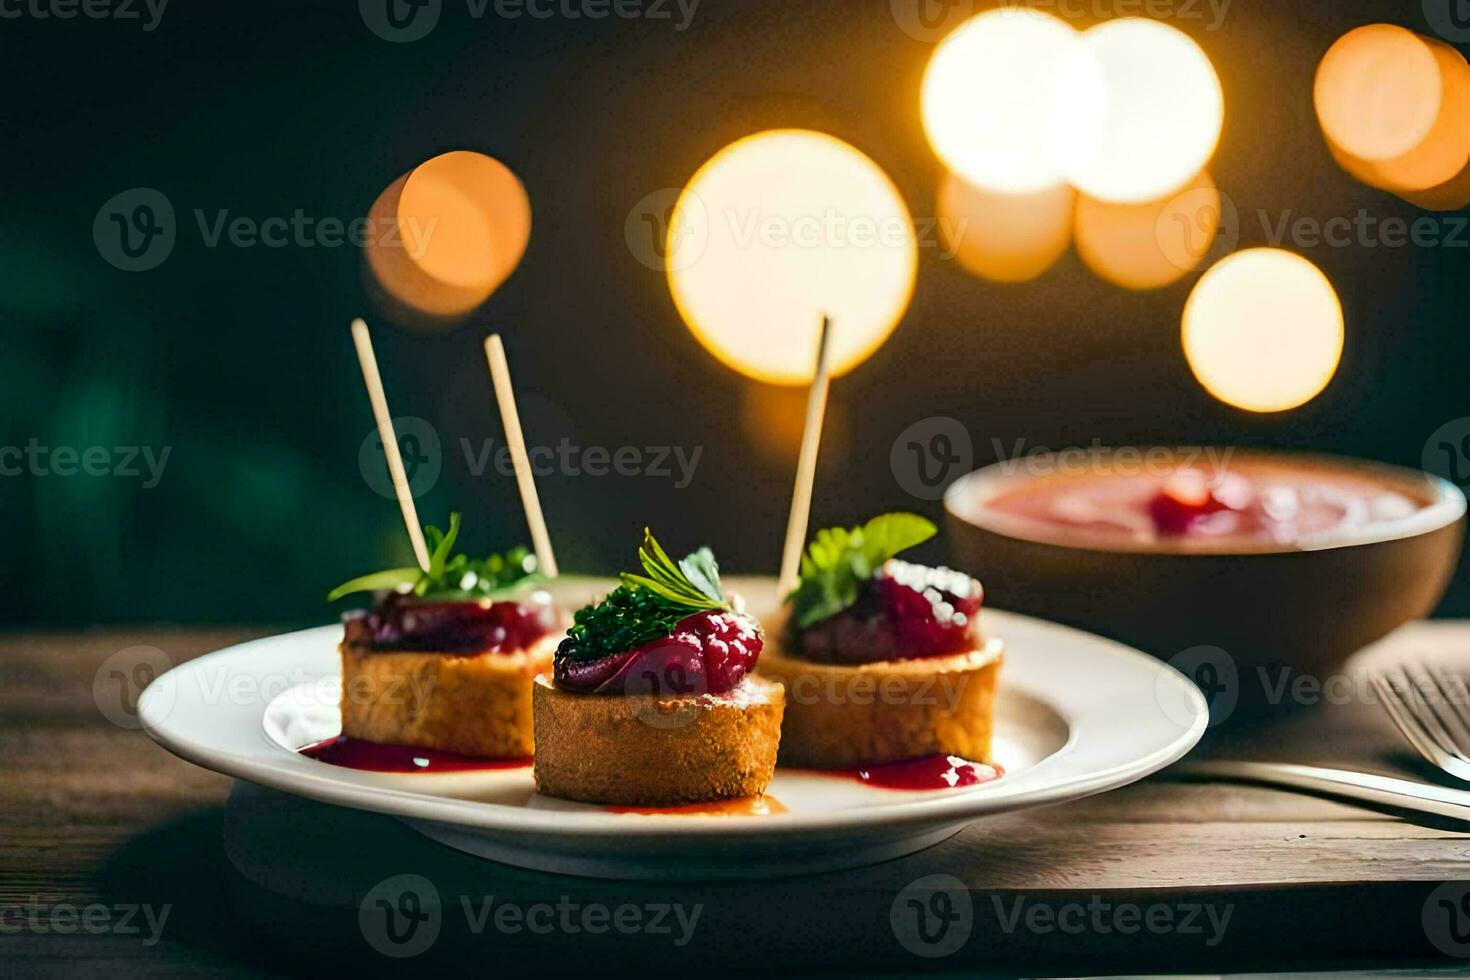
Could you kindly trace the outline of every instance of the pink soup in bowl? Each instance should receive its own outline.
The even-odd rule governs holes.
[[[980,575],[994,604],[1113,636],[1167,659],[1202,646],[1222,649],[1236,668],[1287,667],[1323,680],[1352,653],[1413,618],[1425,617],[1440,600],[1459,558],[1467,503],[1458,487],[1418,471],[1341,458],[1228,449],[1180,450],[1157,447],[1053,454],[997,463],[961,478],[945,495],[955,565]],[[1243,697],[1258,675],[1240,678]]]

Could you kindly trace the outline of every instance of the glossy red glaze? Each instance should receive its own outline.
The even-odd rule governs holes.
[[[417,747],[378,743],[342,735],[301,748],[299,753],[327,764],[357,770],[390,773],[439,773],[523,768],[532,765],[532,758],[484,759]]]
[[[892,790],[929,791],[977,785],[995,780],[1004,774],[1002,767],[969,761],[956,756],[933,755],[908,760],[872,766],[851,771],[847,775],[865,784]]]

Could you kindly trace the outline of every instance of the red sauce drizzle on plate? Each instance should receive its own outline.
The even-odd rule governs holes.
[[[771,816],[789,812],[787,808],[773,797],[762,795],[667,807],[607,807],[608,812],[621,813],[683,815],[754,816]]]
[[[344,736],[338,736],[301,748],[300,754],[327,764],[357,770],[390,773],[437,773],[509,769],[530,766],[532,761],[531,757],[498,759],[478,758],[418,747],[380,743]]]
[[[1000,766],[969,761],[957,756],[935,754],[917,758],[867,767],[849,771],[848,775],[865,784],[886,789],[914,791],[930,791],[978,785],[995,780],[1005,773]]]

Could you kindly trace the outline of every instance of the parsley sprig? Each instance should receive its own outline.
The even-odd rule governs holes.
[[[448,532],[431,525],[424,528],[425,539],[431,551],[429,569],[425,572],[415,566],[388,569],[355,578],[338,586],[327,597],[329,602],[358,592],[393,591],[411,591],[415,596],[450,601],[465,601],[502,598],[523,587],[545,578],[538,572],[536,557],[521,546],[501,554],[493,554],[482,560],[473,560],[464,554],[450,554],[461,527],[461,514],[451,513]]]
[[[639,554],[643,574],[623,573],[620,577],[622,584],[600,601],[576,611],[573,624],[557,655],[577,661],[589,661],[630,650],[671,634],[679,621],[700,611],[733,608],[722,589],[717,562],[709,548],[701,548],[676,562],[667,554],[647,528]]]
[[[645,528],[644,541],[639,550],[640,562],[646,574],[623,573],[619,578],[625,586],[648,589],[672,604],[696,610],[729,608],[721,587],[717,562],[709,548],[703,547],[675,563],[658,543],[649,529]]]
[[[861,585],[870,578],[885,561],[931,538],[938,531],[933,523],[917,515],[905,513],[891,513],[874,517],[861,527],[824,529],[815,535],[802,559],[798,587],[785,598],[792,605],[795,627],[804,629],[847,609],[857,601]]]

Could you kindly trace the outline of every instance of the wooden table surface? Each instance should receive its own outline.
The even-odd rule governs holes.
[[[1451,825],[1258,787],[1180,782],[1164,776],[1070,805],[983,820],[938,848],[871,868],[772,883],[707,885],[601,882],[533,873],[475,861],[430,843],[388,818],[325,807],[243,786],[230,804],[231,780],[175,759],[136,729],[128,710],[148,672],[118,678],[119,652],[140,645],[158,648],[173,664],[264,631],[139,629],[6,637],[0,641],[0,967],[6,976],[90,973],[300,973],[345,968],[372,973],[434,968],[632,964],[709,968],[831,964],[852,969],[1052,972],[1197,970],[1207,972],[1356,964],[1401,967],[1453,964],[1435,945],[1470,953],[1470,903],[1440,905],[1440,884],[1470,878],[1470,835]],[[1323,703],[1274,711],[1256,724],[1233,719],[1208,734],[1200,756],[1330,764],[1429,779],[1434,775],[1411,756],[1358,677],[1372,662],[1408,656],[1470,662],[1470,622],[1413,624],[1360,656],[1320,699],[1307,681],[1294,700]],[[497,902],[699,907],[701,923],[685,944],[675,935],[544,935],[493,927],[449,909],[480,907]],[[404,872],[432,878],[446,910],[440,939],[419,960],[386,959],[371,947],[358,918],[360,900],[377,882]],[[901,925],[903,888],[936,875],[917,886],[936,914],[954,907],[933,903],[948,881],[971,911],[955,953]]]

